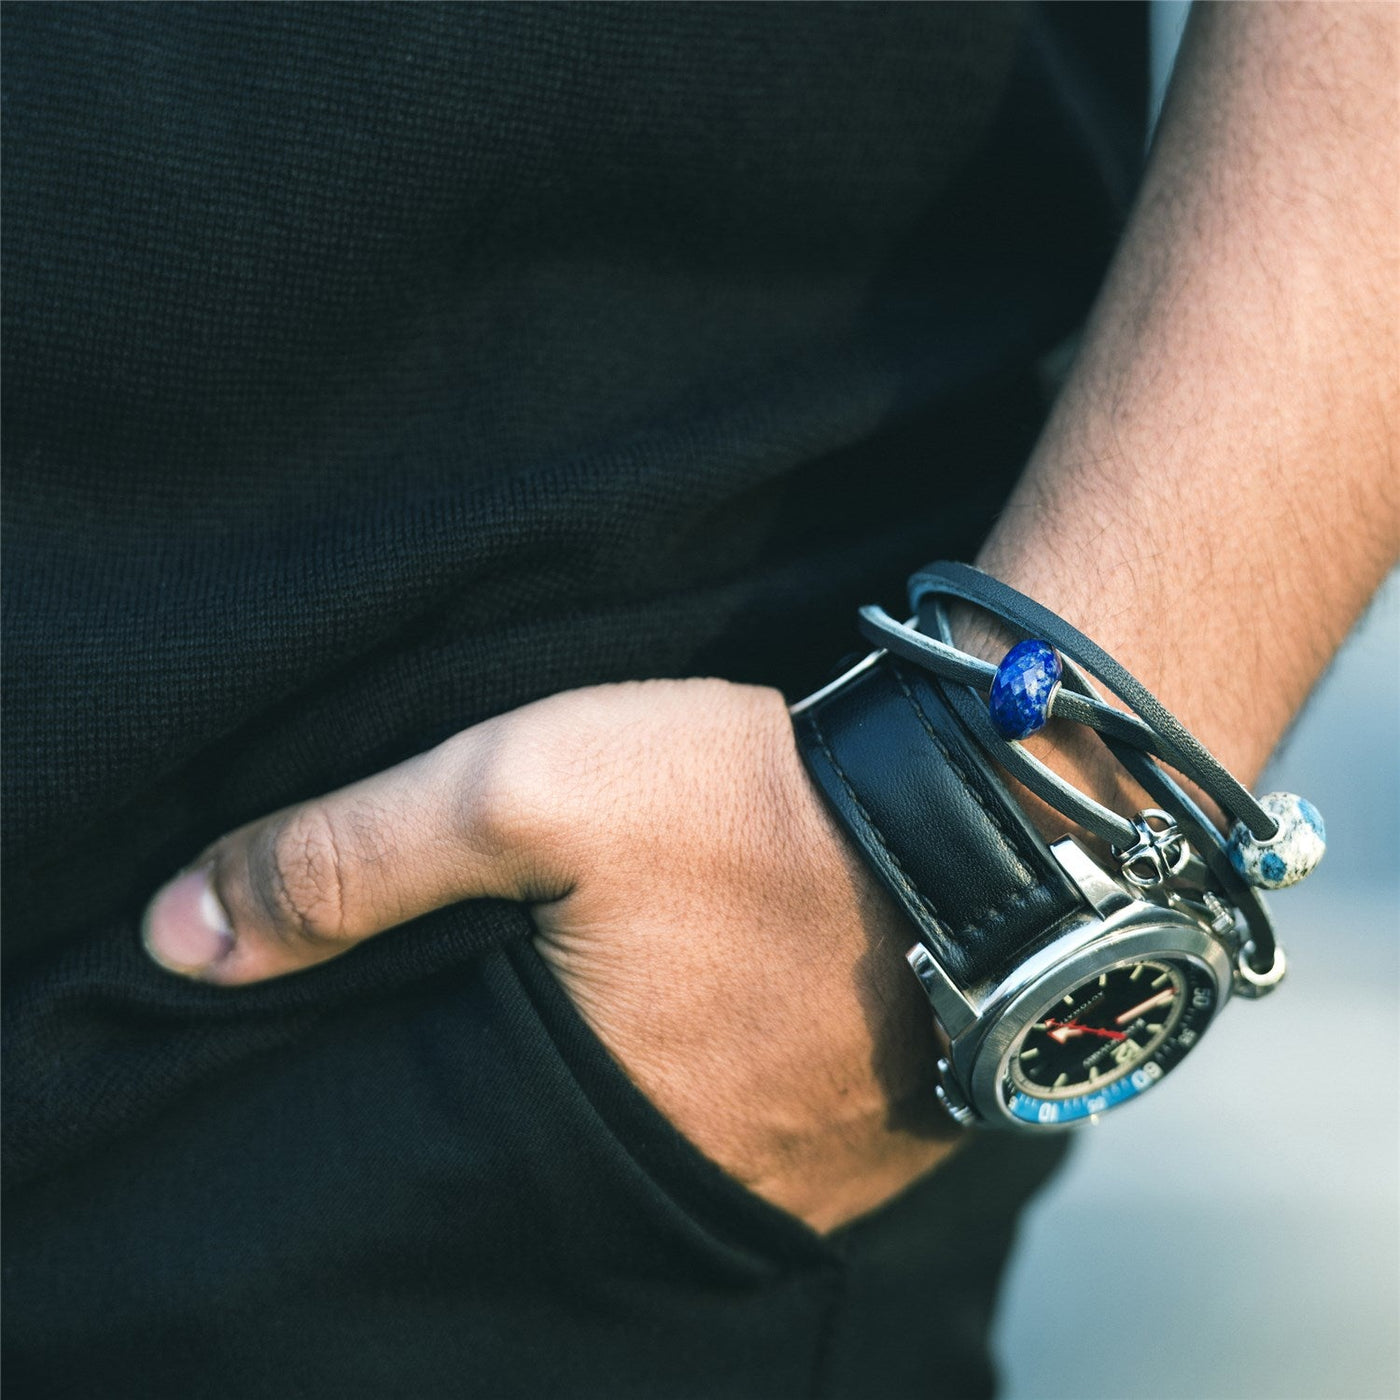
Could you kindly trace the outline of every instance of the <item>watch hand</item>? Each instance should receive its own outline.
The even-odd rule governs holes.
[[[1117,1041],[1126,1040],[1126,1033],[1081,1024],[1076,1022],[1065,1022],[1048,1020],[1040,1024],[1062,1045],[1071,1033],[1086,1033]]]
[[[1174,987],[1168,989],[1144,1001],[1120,1015],[1116,1019],[1116,1024],[1123,1025],[1128,1023],[1147,1011],[1172,1000],[1176,993]]]

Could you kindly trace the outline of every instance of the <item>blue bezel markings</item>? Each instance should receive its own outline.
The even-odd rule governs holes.
[[[1076,1122],[1116,1106],[1139,1094],[1162,1078],[1165,1072],[1155,1061],[1149,1061],[1141,1067],[1107,1085],[1102,1091],[1067,1099],[1052,1100],[1032,1097],[1018,1090],[1012,1092],[1007,1101],[1007,1109],[1013,1116],[1026,1123],[1046,1126]]]

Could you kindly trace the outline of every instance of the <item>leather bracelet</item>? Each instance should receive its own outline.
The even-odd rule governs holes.
[[[925,611],[928,600],[951,596],[980,607],[1029,636],[1039,636],[1089,670],[1148,725],[1166,751],[1162,756],[1201,788],[1233,819],[1241,820],[1257,838],[1268,840],[1277,834],[1277,821],[1262,809],[1245,787],[1227,771],[1158,699],[1091,639],[1042,605],[982,571],[965,564],[939,562],[918,571],[909,579],[909,601],[916,614]]]
[[[1274,952],[1271,925],[1251,885],[1279,886],[1305,876],[1320,857],[1326,843],[1320,817],[1311,805],[1291,794],[1273,794],[1258,802],[1145,687],[1091,640],[1049,610],[978,569],[958,563],[934,563],[910,579],[910,602],[919,612],[923,630],[900,624],[876,607],[860,609],[860,631],[883,648],[949,682],[941,697],[984,755],[1074,823],[1105,840],[1120,858],[1151,846],[1155,839],[1143,813],[1134,823],[1082,793],[996,728],[978,691],[994,691],[1000,670],[954,647],[943,599],[951,596],[981,607],[1019,631],[1040,634],[1021,648],[1039,649],[1053,660],[1058,681],[1043,703],[1043,714],[1072,719],[1091,728],[1132,777],[1162,805],[1164,818],[1183,831],[1219,886],[1240,909],[1250,933],[1249,963],[1258,971],[1271,968]],[[1229,843],[1160,764],[1176,769],[1214,799],[1237,822]],[[1137,713],[1128,715],[1105,703],[1094,691],[1090,670]],[[1289,857],[1269,853],[1276,841]],[[1262,861],[1273,861],[1278,870],[1261,869]],[[1050,649],[1064,651],[1063,663]]]
[[[1325,853],[1325,826],[1314,805],[1294,794],[1277,792],[1256,800],[1151,693],[1101,648],[1053,612],[983,572],[965,564],[939,562],[917,572],[909,582],[911,605],[917,610],[930,597],[954,596],[982,607],[1013,626],[1042,635],[1047,641],[1030,644],[1049,652],[1051,643],[1099,678],[1146,723],[1158,740],[1157,750],[1167,762],[1205,791],[1234,821],[1227,848],[1231,865],[1253,886],[1276,889],[1295,883],[1308,875]]]
[[[1133,823],[1081,793],[1028,752],[1018,741],[1004,741],[992,726],[980,697],[959,696],[959,687],[950,690],[950,700],[963,723],[986,751],[994,753],[1003,767],[1025,787],[1074,822],[1116,848],[1127,848],[1138,838]],[[980,662],[975,671],[963,663],[972,660],[954,649],[947,637],[946,621],[940,608],[934,615],[945,640],[938,641],[899,624],[878,608],[863,608],[858,622],[863,635],[886,649],[926,667],[945,680],[962,680],[965,675],[975,674],[981,682],[963,680],[963,685],[987,689],[996,673],[995,667]],[[1115,716],[1142,730],[1127,730],[1122,741],[1145,749],[1155,741],[1147,727],[1108,706],[1062,689],[1057,695],[1052,713],[1068,719],[1073,711],[1065,702],[1070,695],[1084,707],[1084,722],[1096,728],[1105,722],[1103,715]]]
[[[1205,864],[1223,895],[1240,911],[1248,931],[1247,962],[1258,973],[1265,974],[1275,967],[1278,955],[1272,924],[1256,890],[1240,876],[1229,859],[1227,845],[1213,822],[1160,765],[1154,762],[1146,751],[1101,732],[1100,737],[1129,775],[1161,808],[1166,810]],[[949,690],[950,703],[993,762],[1001,763],[1020,781],[1025,770],[1012,761],[1017,754],[1048,773],[1021,745],[1002,741],[987,722],[985,709],[977,693],[960,688]],[[1091,684],[1072,660],[1067,666],[1070,682],[1089,689]],[[1073,821],[1076,815],[1070,803],[1063,806],[1047,799]],[[1134,838],[1140,829],[1115,814]],[[1113,847],[1123,849],[1124,843],[1114,840]]]

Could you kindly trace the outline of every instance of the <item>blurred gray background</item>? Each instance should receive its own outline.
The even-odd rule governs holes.
[[[1259,789],[1299,791],[1316,802],[1328,823],[1329,855],[1309,882],[1270,900],[1291,973],[1270,1000],[1230,1004],[1205,1042],[1149,1099],[1081,1133],[1069,1167],[1028,1214],[1006,1287],[995,1341],[1007,1400],[1382,1400],[1400,1393],[1400,861],[1400,579],[1391,578],[1276,755]],[[1153,3],[1154,87],[1163,89],[1188,4]]]

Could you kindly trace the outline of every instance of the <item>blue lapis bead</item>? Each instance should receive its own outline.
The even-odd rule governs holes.
[[[1021,740],[1042,729],[1048,720],[1051,701],[1064,673],[1057,651],[1040,639],[1027,639],[1011,648],[1000,663],[990,688],[988,705],[991,719],[998,732],[1007,740]]]

